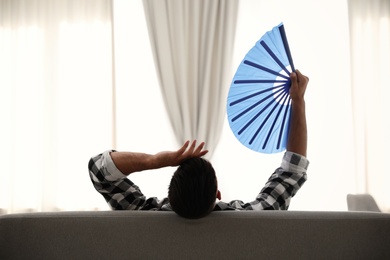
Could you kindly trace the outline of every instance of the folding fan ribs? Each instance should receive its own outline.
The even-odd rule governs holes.
[[[287,140],[291,110],[291,103],[289,92],[291,84],[289,76],[290,70],[295,71],[283,24],[282,23],[265,34],[261,38],[255,45],[246,55],[238,68],[231,85],[228,96],[227,112],[230,126],[237,139],[245,146],[255,151],[266,153],[273,153],[280,152],[286,149]]]

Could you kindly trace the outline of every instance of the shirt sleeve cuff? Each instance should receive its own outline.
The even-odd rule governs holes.
[[[102,155],[102,168],[104,172],[105,178],[110,181],[113,181],[122,179],[126,177],[128,177],[122,173],[116,166],[112,159],[111,155],[110,154],[111,152],[115,152],[115,150],[107,150],[109,151],[105,151]]]
[[[309,162],[307,158],[299,154],[293,152],[287,151],[284,156],[282,162],[281,167],[284,171],[288,172],[297,173],[306,173],[307,170],[309,165]]]

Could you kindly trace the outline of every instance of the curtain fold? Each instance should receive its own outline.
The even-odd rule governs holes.
[[[225,105],[227,90],[230,83],[232,52],[236,25],[238,1],[234,0],[199,1],[183,0],[143,0],[144,8],[155,64],[164,101],[173,131],[179,145],[189,139],[195,139],[206,142],[207,148],[213,151],[218,142],[225,117]]]
[[[390,180],[390,176],[387,171],[386,161],[390,154],[389,150],[390,140],[389,134],[390,128],[390,118],[388,114],[390,107],[388,100],[390,92],[390,2],[385,0],[348,0],[349,17],[352,83],[352,88],[354,116],[356,171],[358,183],[356,192],[363,193],[369,193],[373,195],[383,210],[390,211],[390,192],[387,186]]]

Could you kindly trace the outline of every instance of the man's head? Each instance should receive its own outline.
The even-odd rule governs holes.
[[[209,214],[214,209],[216,198],[219,197],[219,192],[217,188],[217,181],[214,169],[209,161],[202,158],[191,158],[181,163],[177,170],[175,172],[170,182],[168,196],[172,209],[179,215],[186,218],[194,219],[203,217]]]

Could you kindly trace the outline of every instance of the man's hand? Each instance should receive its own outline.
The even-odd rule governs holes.
[[[291,79],[290,96],[293,102],[296,101],[304,101],[304,96],[309,80],[309,79],[306,75],[301,74],[299,70],[294,71],[296,72],[291,73],[290,78]]]
[[[206,143],[202,142],[197,146],[196,145],[196,140],[192,141],[190,146],[190,141],[186,141],[182,147],[176,151],[166,151],[160,152],[155,155],[156,159],[156,163],[161,167],[168,166],[176,166],[180,165],[180,163],[188,159],[196,157],[201,157],[208,153],[208,152],[209,151],[204,149],[205,144]]]

